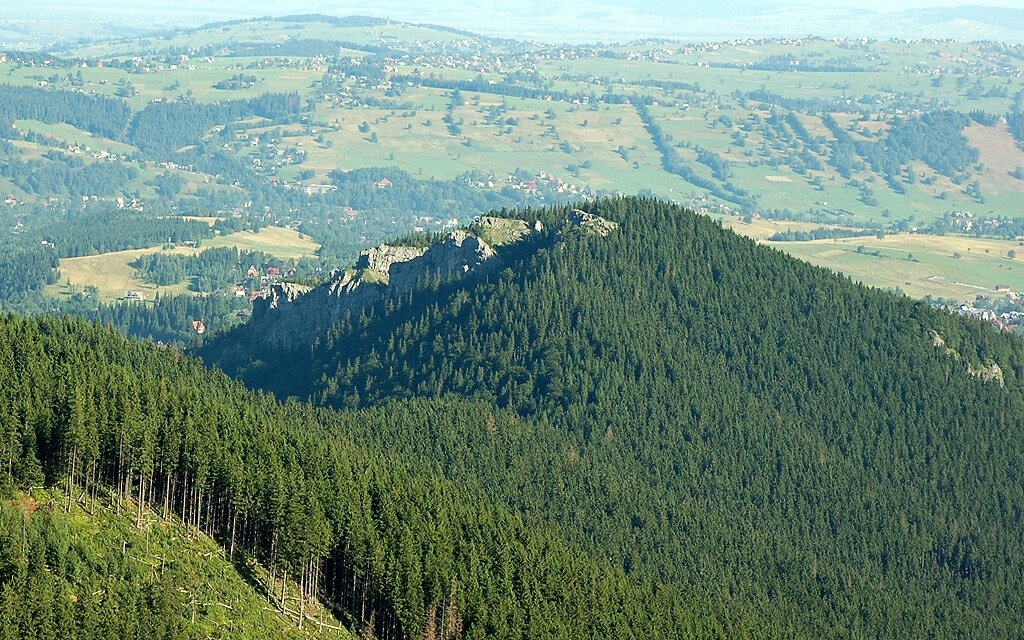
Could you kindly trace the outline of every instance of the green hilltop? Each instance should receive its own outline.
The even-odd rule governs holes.
[[[1021,448],[1012,418],[1021,403],[1019,340],[904,298],[873,291],[735,235],[703,217],[652,200],[614,199],[585,206],[588,213],[620,224],[607,235],[565,233],[572,207],[522,212],[543,222],[544,231],[503,249],[501,268],[421,280],[421,286],[356,310],[306,343],[268,349],[260,342],[274,330],[265,325],[237,329],[208,345],[202,355],[258,387],[364,411],[348,436],[465,486],[553,528],[588,551],[615,558],[630,575],[663,581],[725,607],[717,620],[739,634],[829,637],[854,627],[867,635],[907,633],[998,636],[1020,620],[1011,585],[1020,579],[1005,562],[1016,555],[1014,488]],[[481,408],[409,424],[391,413],[425,398],[456,408],[468,396]]]

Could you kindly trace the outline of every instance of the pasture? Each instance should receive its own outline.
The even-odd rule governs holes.
[[[169,286],[160,287],[141,281],[131,263],[141,256],[161,252],[182,255],[194,255],[207,248],[220,247],[236,247],[241,250],[256,250],[268,253],[282,259],[296,259],[314,255],[319,246],[307,237],[293,230],[276,227],[266,227],[258,233],[240,232],[203,241],[198,249],[181,246],[166,250],[159,246],[142,249],[113,252],[98,255],[63,259],[60,263],[61,280],[45,289],[48,294],[54,296],[66,295],[74,289],[80,289],[90,285],[97,287],[100,301],[107,302],[120,299],[127,290],[144,291],[149,299],[158,294],[167,295],[188,293],[189,282],[185,281]]]
[[[1016,241],[980,239],[955,236],[935,236],[911,234],[892,234],[879,240],[873,236],[804,242],[772,242],[768,244],[811,263],[843,273],[870,286],[900,290],[913,297],[933,296],[958,300],[972,300],[978,295],[995,295],[996,284],[1007,284],[1015,291],[1024,290],[1024,248]],[[1019,251],[1023,257],[1012,259],[1006,257],[1010,250]]]

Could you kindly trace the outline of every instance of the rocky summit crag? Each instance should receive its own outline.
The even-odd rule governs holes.
[[[442,277],[475,271],[495,263],[496,251],[482,237],[470,231],[461,229],[448,233],[440,242],[425,248],[384,244],[362,251],[354,269],[336,270],[325,284],[313,287],[290,283],[273,284],[266,296],[254,300],[253,314],[249,324],[250,336],[265,347],[287,349],[307,344],[346,314],[362,309],[386,296],[408,291],[422,278],[436,275]],[[522,239],[535,229],[523,221],[509,220],[506,226],[517,229],[515,240]],[[488,227],[493,229],[497,224],[492,222]]]

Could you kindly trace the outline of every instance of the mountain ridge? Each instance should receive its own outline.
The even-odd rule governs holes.
[[[652,200],[625,198],[534,211],[552,242],[527,243],[501,272],[423,284],[411,294],[369,307],[357,318],[342,319],[307,350],[227,368],[255,386],[337,407],[364,407],[375,415],[426,398],[445,404],[469,397],[517,416],[512,423],[410,426],[395,420],[366,420],[351,436],[469,488],[558,530],[587,550],[617,558],[629,575],[661,581],[731,606],[769,629],[788,629],[791,636],[831,637],[853,627],[871,635],[935,633],[982,637],[1000,636],[1021,620],[1010,586],[1022,578],[1004,562],[1023,553],[1014,533],[1022,497],[1015,488],[1024,451],[1011,417],[1024,408],[1024,343],[915,301],[864,287],[733,234],[707,218]],[[619,230],[604,237],[558,233],[575,208],[618,222]],[[1004,383],[979,377],[977,372],[1001,370]],[[909,609],[919,625],[912,630],[900,620]],[[485,455],[494,440],[503,456]],[[944,347],[934,346],[932,331],[942,336]]]

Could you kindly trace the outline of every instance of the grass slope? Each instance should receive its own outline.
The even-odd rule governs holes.
[[[23,519],[25,530],[47,531],[47,571],[56,577],[65,597],[82,610],[94,600],[116,611],[116,602],[102,603],[107,591],[111,599],[126,579],[131,590],[142,592],[155,588],[169,592],[180,617],[175,620],[185,638],[258,638],[297,640],[304,638],[354,638],[327,611],[306,609],[315,618],[323,620],[324,626],[306,623],[300,632],[294,621],[268,602],[265,573],[256,564],[233,564],[226,559],[224,551],[212,538],[186,527],[177,519],[166,519],[146,510],[141,529],[136,526],[133,504],[126,504],[120,516],[105,497],[87,505],[73,503],[69,509],[66,495],[58,490],[35,490],[30,493],[18,493],[0,501],[0,518]]]

